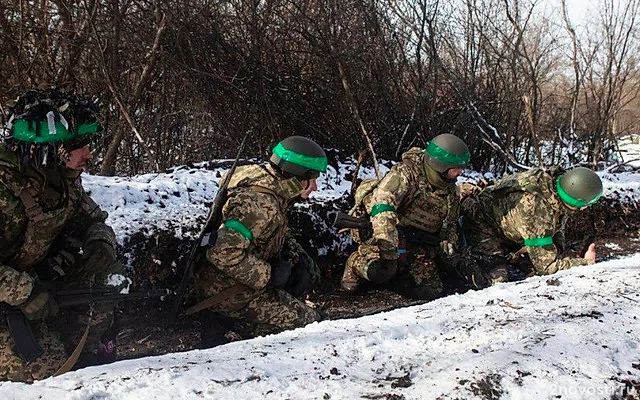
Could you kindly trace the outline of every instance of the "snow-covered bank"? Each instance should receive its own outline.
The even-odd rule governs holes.
[[[146,174],[130,178],[93,176],[89,175],[84,176],[84,186],[98,203],[110,214],[108,222],[114,227],[120,244],[125,244],[126,240],[138,232],[151,236],[155,230],[173,231],[177,238],[192,237],[199,229],[208,210],[207,206],[214,198],[218,188],[218,182],[224,169],[213,169],[178,167],[167,173]],[[347,197],[351,187],[350,174],[354,168],[353,163],[340,163],[337,168],[330,166],[327,173],[318,180],[319,191],[312,195],[312,204],[322,204]],[[600,173],[604,183],[604,198],[621,202],[637,208],[640,203],[640,173],[612,173]],[[363,168],[358,177],[365,178],[375,176],[371,168]],[[475,181],[483,176],[472,171],[466,174],[465,181]],[[382,166],[381,170],[384,174],[388,169]],[[303,208],[307,206],[299,203],[298,207]]]
[[[351,320],[327,321],[277,335],[233,343],[213,349],[124,361],[111,365],[81,370],[32,384],[0,383],[0,398],[5,399],[228,399],[437,399],[609,399],[631,394],[637,396],[640,383],[640,253],[630,257],[515,283],[503,284],[481,291],[446,297],[426,304]]]

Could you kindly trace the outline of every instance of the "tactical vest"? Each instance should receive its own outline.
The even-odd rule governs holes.
[[[59,195],[64,199],[57,208],[45,211],[42,206],[42,199],[46,191],[54,191],[49,187],[44,187],[35,179],[28,179],[24,174],[20,173],[15,154],[0,150],[0,184],[4,185],[14,196],[20,200],[24,208],[24,213],[27,219],[27,226],[24,234],[22,246],[10,261],[11,265],[24,268],[32,265],[43,259],[47,254],[52,243],[60,233],[67,222],[77,210],[82,199],[83,191],[79,180],[70,185],[63,181],[64,193]]]
[[[444,221],[450,213],[454,199],[455,189],[449,190],[436,188],[427,181],[426,177],[422,172],[422,158],[423,150],[415,148],[403,154],[403,162],[410,167],[412,185],[407,196],[397,209],[400,226],[417,228],[430,233],[437,233],[442,227]],[[350,210],[351,215],[361,216],[366,214],[366,210],[370,208],[371,197],[380,180],[375,179],[368,179],[363,181],[357,189],[355,195],[355,206]]]

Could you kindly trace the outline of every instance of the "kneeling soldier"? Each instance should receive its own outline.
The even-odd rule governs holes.
[[[220,302],[210,308],[225,320],[233,323],[233,329],[245,337],[267,334],[302,326],[320,320],[320,315],[301,300],[319,274],[315,262],[296,241],[289,231],[287,213],[294,201],[308,198],[311,193],[317,189],[316,180],[321,172],[326,172],[327,160],[324,150],[312,140],[297,135],[282,140],[274,149],[268,165],[249,165],[238,167],[231,177],[228,188],[228,197],[222,211],[222,226],[218,229],[216,242],[210,247],[202,249],[203,255],[195,273],[195,288],[199,298],[206,301],[220,295]],[[219,338],[211,337],[218,333],[206,331],[208,327],[204,323],[203,342],[204,346],[222,343]]]
[[[432,300],[442,295],[443,285],[436,264],[436,258],[452,256],[458,242],[457,223],[459,208],[459,196],[456,189],[456,180],[471,159],[468,148],[462,140],[452,134],[442,134],[435,137],[425,149],[413,148],[403,154],[402,161],[394,166],[381,180],[364,180],[356,192],[356,203],[349,213],[353,216],[369,216],[372,229],[351,229],[352,236],[360,247],[348,257],[342,281],[342,288],[348,291],[355,290],[362,279],[375,284],[388,286],[397,293],[416,299]]]
[[[52,291],[65,286],[76,288],[105,287],[113,284],[128,286],[122,264],[116,260],[116,241],[114,232],[105,222],[107,216],[83,189],[80,176],[87,162],[91,159],[90,142],[101,130],[97,108],[90,100],[59,90],[30,90],[22,95],[11,109],[9,128],[12,135],[0,149],[0,302],[10,326],[0,325],[0,380],[32,381],[68,370],[75,361],[67,357],[63,342],[53,327],[59,318],[52,319],[58,309]],[[91,324],[83,358],[87,363],[100,363],[115,360],[115,329],[113,319],[113,307],[106,306],[94,310],[91,317],[83,313],[79,318],[78,335],[67,335],[71,348],[80,342],[81,331]],[[29,349],[19,346],[33,331],[35,339]],[[29,323],[22,323],[22,314],[28,319]],[[15,332],[16,327],[22,327],[22,332]]]
[[[476,282],[483,282],[485,286],[498,282],[503,282],[509,280],[507,265],[515,260],[514,255],[528,253],[533,267],[532,273],[539,275],[546,275],[575,266],[593,264],[596,257],[595,246],[591,244],[583,257],[560,256],[558,249],[563,249],[565,225],[568,219],[573,213],[594,203],[600,198],[603,188],[600,177],[590,169],[580,167],[565,171],[557,166],[546,170],[536,169],[507,176],[493,185],[485,188],[477,195],[464,200],[462,204],[462,212],[464,216],[464,232],[471,249],[469,263],[480,263],[484,271],[484,277],[475,277]]]

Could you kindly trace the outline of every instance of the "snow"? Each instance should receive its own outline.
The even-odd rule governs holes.
[[[429,303],[351,320],[326,321],[284,333],[233,343],[212,349],[123,361],[106,366],[89,368],[30,384],[0,383],[0,399],[198,399],[284,399],[387,399],[454,399],[458,398],[569,399],[621,398],[632,385],[640,385],[640,253],[630,257],[577,268],[548,277],[531,278],[521,282],[502,284],[481,291],[446,297]],[[109,214],[108,223],[112,225],[122,246],[135,234],[150,236],[157,230],[173,231],[177,238],[191,237],[199,228],[216,193],[223,168],[210,170],[205,164],[195,168],[179,167],[163,174],[148,174],[130,178],[84,175],[84,186]],[[600,172],[604,185],[604,198],[637,206],[640,200],[640,174]],[[347,178],[354,166],[351,162],[329,167],[328,173],[317,181],[321,190],[312,195],[311,202],[321,203],[346,197],[352,185]],[[475,181],[493,176],[470,172],[461,181]],[[372,168],[362,168],[359,178],[374,177]],[[325,253],[338,251],[339,242],[321,251]],[[320,215],[312,223],[325,224]],[[296,206],[311,207],[308,202]]]
[[[637,382],[640,375],[640,253],[629,257],[565,271],[550,277],[538,277],[515,283],[500,284],[485,290],[447,297],[429,303],[351,320],[325,321],[284,333],[229,344],[211,349],[124,361],[106,366],[88,368],[27,385],[18,383],[0,383],[2,399],[197,399],[201,398],[220,399],[351,399],[364,398],[447,399],[503,398],[526,399],[588,399],[621,396],[629,389],[625,382]]]
[[[173,231],[177,238],[191,238],[199,229],[184,229],[201,226],[218,189],[218,181],[226,168],[206,169],[204,164],[196,168],[178,167],[167,173],[146,174],[130,178],[122,177],[106,177],[83,174],[83,184],[92,197],[109,215],[107,222],[114,228],[118,241],[122,245],[126,244],[127,239],[139,232],[151,237],[155,230]],[[347,197],[351,189],[350,173],[354,170],[354,162],[349,162],[327,167],[329,171],[318,179],[319,190],[311,194],[311,202],[321,203]],[[619,173],[599,172],[604,184],[604,198],[614,199],[634,205],[640,204],[640,174],[627,172]],[[496,179],[492,174],[483,174],[467,170],[459,182],[474,182],[482,178],[490,180]],[[372,167],[362,167],[358,176],[363,179],[375,177]],[[388,171],[390,163],[381,163],[380,169],[383,174]],[[295,207],[308,207],[308,204],[300,203]]]
[[[612,250],[622,250],[622,249],[618,244],[614,243],[605,243],[604,246],[605,247]]]
[[[621,153],[622,157],[622,162],[627,164],[636,168],[640,168],[640,135],[630,135],[620,139],[618,143],[619,149]]]

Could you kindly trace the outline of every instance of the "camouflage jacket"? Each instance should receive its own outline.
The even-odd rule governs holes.
[[[270,279],[271,273],[270,260],[281,258],[291,259],[291,254],[282,254],[289,249],[301,249],[289,233],[288,226],[287,210],[294,199],[301,193],[302,188],[296,178],[286,179],[269,166],[248,165],[238,167],[230,180],[228,198],[223,208],[223,225],[219,228],[217,239],[214,245],[206,250],[206,258],[215,268],[205,266],[200,268],[198,282],[201,290],[208,294],[217,292],[240,282],[254,289],[264,288]]]
[[[362,203],[370,217],[373,229],[373,242],[379,245],[381,249],[393,253],[398,247],[399,242],[398,227],[411,227],[439,235],[440,238],[454,245],[458,242],[456,223],[459,213],[459,198],[455,184],[447,184],[433,171],[430,177],[424,159],[424,150],[420,148],[413,148],[403,154],[402,161],[394,166],[377,185],[370,195],[363,198]],[[383,209],[388,211],[379,212],[375,209]]]
[[[590,264],[588,260],[581,258],[559,257],[556,245],[564,246],[564,232],[566,223],[572,211],[562,201],[558,196],[555,189],[556,180],[564,171],[556,167],[547,171],[536,169],[507,176],[495,184],[484,189],[475,197],[466,199],[462,205],[465,215],[471,217],[473,225],[485,227],[500,238],[516,244],[525,245],[536,272],[540,275],[551,274],[574,266]]]
[[[93,224],[105,222],[107,214],[84,192],[79,173],[62,167],[37,169],[29,166],[24,171],[20,171],[17,155],[0,147],[0,301],[16,306],[27,299],[32,289],[34,278],[33,266],[47,257],[54,256],[50,252],[58,252],[51,246],[59,241],[62,232],[68,233],[73,232],[74,237],[82,238]],[[107,241],[115,243],[115,234],[109,229]]]

